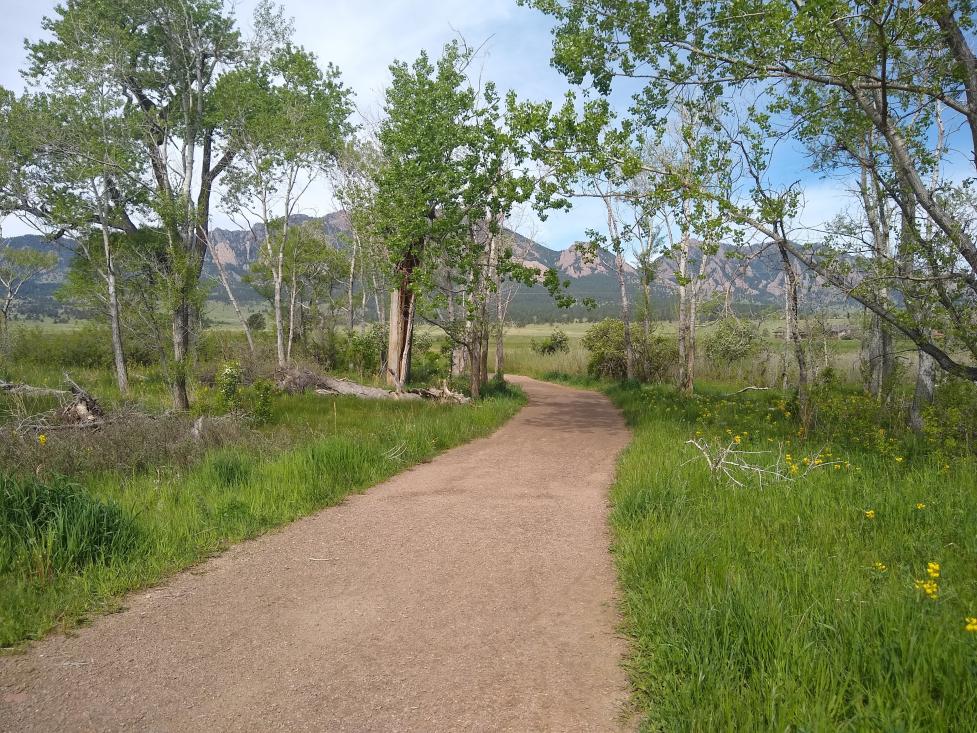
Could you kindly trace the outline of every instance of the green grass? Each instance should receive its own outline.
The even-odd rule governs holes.
[[[687,401],[667,387],[607,387],[634,429],[634,441],[622,456],[612,495],[613,550],[620,577],[625,628],[632,641],[628,668],[646,730],[726,730],[889,731],[972,730],[977,716],[977,633],[965,631],[965,618],[977,616],[977,469],[973,457],[946,462],[909,439],[879,441],[869,435],[861,444],[800,437],[788,404],[772,393],[749,393],[724,400],[714,391]],[[724,445],[739,434],[743,449],[791,453],[796,464],[826,448],[823,467],[798,480],[741,487],[713,480],[700,455],[684,442],[695,435]],[[916,580],[928,580],[927,563],[940,563],[937,599],[914,587]],[[769,463],[772,455],[753,459]]]
[[[189,469],[127,475],[117,471],[86,478],[81,488],[52,477],[42,484],[1,482],[5,504],[0,516],[0,647],[39,637],[54,627],[69,627],[98,612],[113,608],[125,592],[152,584],[229,546],[322,508],[330,506],[448,448],[491,432],[517,411],[525,399],[518,393],[497,389],[491,397],[471,406],[299,396],[276,398],[270,430],[287,429],[293,443],[286,451],[258,451],[231,446],[214,451]]]

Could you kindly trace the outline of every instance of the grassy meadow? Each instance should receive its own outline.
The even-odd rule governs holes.
[[[133,394],[122,400],[105,365],[77,361],[72,339],[59,332],[45,335],[45,347],[32,358],[0,365],[0,378],[58,387],[65,368],[122,421],[94,431],[59,431],[19,434],[11,428],[24,416],[52,406],[49,401],[0,396],[0,591],[0,647],[12,647],[118,606],[126,592],[153,584],[236,543],[338,502],[446,449],[493,431],[518,410],[525,398],[516,391],[499,386],[473,405],[446,405],[417,401],[375,401],[313,395],[272,394],[260,424],[222,406],[217,388],[195,381],[193,415],[168,414],[166,385],[157,368],[135,366],[132,371]],[[208,349],[216,365],[198,364],[198,372],[212,371],[235,351],[234,340]],[[253,387],[244,386],[239,409],[248,410]],[[204,415],[202,435],[191,437],[193,419]]]

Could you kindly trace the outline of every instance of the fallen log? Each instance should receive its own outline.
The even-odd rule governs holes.
[[[359,384],[348,380],[326,376],[320,376],[316,386],[315,393],[322,395],[340,395],[353,396],[368,399],[398,399],[402,400],[421,399],[421,395],[408,392],[393,392],[380,388]]]
[[[278,375],[279,386],[288,393],[301,393],[311,389],[317,394],[326,396],[331,395],[353,396],[366,399],[380,399],[409,400],[426,399],[465,404],[471,400],[464,395],[452,391],[446,384],[441,388],[422,388],[404,391],[393,391],[361,384],[345,379],[319,374],[305,368],[293,368],[286,370],[281,370]]]
[[[69,391],[43,387],[36,387],[31,385],[20,383],[15,383],[0,381],[0,392],[15,396],[36,397],[66,397],[71,394]]]

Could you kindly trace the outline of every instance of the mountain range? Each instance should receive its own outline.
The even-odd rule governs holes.
[[[578,241],[563,250],[551,249],[518,233],[506,230],[507,237],[512,243],[514,257],[523,264],[542,272],[552,268],[569,284],[568,292],[581,300],[592,299],[597,305],[589,310],[577,305],[567,311],[559,311],[546,291],[540,286],[519,289],[510,307],[510,313],[518,320],[565,320],[569,318],[590,319],[614,314],[620,298],[614,255],[605,249],[596,250]],[[702,274],[701,293],[722,295],[732,282],[732,300],[738,304],[764,307],[781,306],[785,292],[785,277],[776,251],[753,251],[747,259],[742,257],[723,244],[717,254],[707,258]],[[241,279],[256,258],[262,232],[259,227],[253,230],[216,228],[211,233],[211,253],[205,266],[205,275],[216,280],[218,272],[211,256],[219,257],[230,277],[235,296],[245,302],[256,302],[260,297]],[[57,268],[23,290],[24,300],[18,311],[25,314],[39,306],[49,316],[57,288],[64,279],[73,257],[70,247],[50,243],[35,234],[10,238],[9,243],[13,248],[56,249],[60,254]],[[658,317],[669,316],[676,287],[676,264],[673,258],[661,256],[654,262],[655,274],[652,291]],[[800,267],[807,301],[827,305],[841,303],[844,299],[827,288],[812,272]],[[350,229],[344,212],[335,212],[318,219],[328,240],[338,247],[345,247]],[[627,264],[625,274],[629,289],[637,296],[639,274]],[[693,242],[690,270],[696,273],[703,258],[697,242]],[[311,221],[310,217],[299,215],[292,220],[297,224]],[[213,298],[224,299],[223,289],[216,287]]]

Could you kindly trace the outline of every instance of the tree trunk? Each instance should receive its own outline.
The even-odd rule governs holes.
[[[873,397],[881,400],[890,382],[894,367],[894,359],[891,335],[883,324],[881,318],[873,314],[870,325],[868,352],[869,366],[869,390]]]
[[[926,407],[932,404],[935,395],[937,371],[938,366],[933,358],[924,352],[919,350],[918,356],[919,361],[914,396],[910,411],[910,426],[916,432],[922,432],[925,422],[924,411]]]
[[[291,363],[291,354],[292,346],[294,341],[295,329],[297,286],[297,280],[293,263],[293,269],[290,296],[289,311],[288,340],[286,350],[286,363]]]
[[[496,377],[500,382],[504,377],[504,335],[505,313],[504,298],[501,286],[501,274],[497,274],[497,329],[496,340],[495,371]]]
[[[410,367],[410,355],[413,330],[415,295],[405,280],[403,285],[391,292],[389,318],[389,328],[386,381],[400,392],[409,379]]]
[[[129,386],[126,363],[124,353],[116,278],[109,240],[108,232],[103,228],[103,242],[106,260],[106,276],[112,347],[118,387],[122,395],[128,394]]]
[[[626,378],[629,382],[635,378],[634,359],[634,351],[632,342],[630,304],[624,270],[625,264],[623,254],[618,252],[615,259],[621,302],[621,314],[624,327],[624,344],[626,371]]]
[[[787,284],[786,312],[787,320],[787,330],[793,346],[798,368],[798,398],[801,422],[805,427],[809,426],[811,418],[808,389],[808,377],[805,351],[798,324],[798,284],[796,272],[790,260],[786,249],[782,244],[778,244]]]
[[[190,306],[186,299],[174,309],[172,321],[174,360],[173,358],[171,387],[174,409],[181,411],[186,411],[190,409],[188,390],[188,383],[190,340]]]
[[[481,351],[482,341],[480,334],[473,334],[468,346],[469,356],[470,391],[472,399],[478,399],[480,396],[481,387],[483,383],[481,375],[481,367],[483,363]]]
[[[684,395],[689,396],[693,393],[694,385],[694,376],[690,366],[694,361],[694,347],[691,341],[691,330],[690,317],[692,311],[690,301],[691,289],[688,284],[688,259],[690,243],[687,232],[680,243],[679,258],[679,311],[678,338],[679,360],[679,389]]]
[[[284,319],[282,311],[282,286],[281,279],[277,274],[273,274],[274,280],[273,311],[276,333],[276,351],[278,366],[283,369],[286,365],[286,358],[284,338]]]
[[[213,249],[211,251],[212,257],[218,269],[219,277],[231,304],[245,333],[251,355],[255,356],[255,348],[253,336],[250,328],[237,300],[232,291],[227,274],[222,262]]]
[[[355,316],[354,307],[354,295],[353,290],[355,269],[357,256],[358,242],[358,238],[354,232],[347,286],[348,332],[353,333]]]

